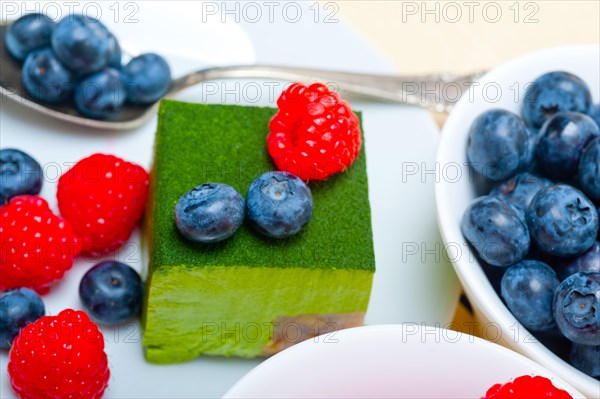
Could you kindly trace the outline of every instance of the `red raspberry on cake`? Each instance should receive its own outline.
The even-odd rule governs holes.
[[[104,348],[104,339],[98,328],[89,318],[85,312],[65,309],[56,316],[45,316],[26,326],[15,339],[9,354],[8,372],[13,389],[21,399],[97,399],[101,398],[108,384],[110,373]]]
[[[315,83],[308,86],[298,83],[294,83],[282,92],[277,102],[279,110],[269,123],[270,132],[267,138],[268,151],[278,169],[292,173],[307,181],[312,180],[323,180],[336,173],[343,171],[352,164],[359,154],[361,146],[361,133],[358,117],[353,112],[349,104],[336,93],[331,91],[323,83]]]
[[[572,399],[572,396],[567,392],[561,389],[556,388],[548,378],[537,376],[524,375],[517,378],[504,384],[496,384],[489,388],[485,396],[481,399],[540,399],[544,398],[561,399]]]
[[[81,250],[81,240],[73,231],[70,223],[62,218],[53,214],[45,200],[41,197],[24,195],[15,197],[6,205],[0,207],[0,242],[1,246],[0,265],[0,291],[23,287],[31,288],[42,294],[47,293],[51,284],[62,278],[65,272],[72,267],[74,258]]]
[[[96,257],[118,249],[129,237],[143,214],[148,195],[149,179],[148,173],[141,167],[112,155],[94,154],[78,162],[59,179],[57,195],[61,215],[71,222],[75,231],[83,239],[83,253],[89,256]]]

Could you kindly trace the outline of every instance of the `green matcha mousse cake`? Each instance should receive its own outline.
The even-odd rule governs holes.
[[[263,173],[274,169],[265,143],[269,120],[277,110],[272,108],[197,104],[163,100],[160,106],[146,230],[150,254],[146,298],[143,313],[144,334],[143,341],[147,361],[155,363],[171,363],[191,360],[201,354],[248,357],[269,356],[293,344],[320,334],[362,324],[367,307],[375,268],[364,145],[359,157],[349,169],[324,181],[310,183],[314,200],[314,217],[297,236],[281,240],[265,238],[243,224],[232,237],[220,243],[208,245],[190,242],[180,235],[174,223],[174,207],[181,195],[197,185],[208,182],[227,183],[244,195],[253,180]]]

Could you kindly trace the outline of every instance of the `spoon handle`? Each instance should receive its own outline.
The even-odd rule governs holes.
[[[481,74],[474,74],[462,76],[446,74],[438,74],[418,76],[402,76],[369,74],[269,65],[244,65],[208,68],[196,71],[174,80],[170,93],[171,95],[193,85],[203,82],[225,79],[236,79],[251,78],[309,82],[320,81],[328,84],[336,90],[360,97],[420,106],[435,112],[447,113],[469,87]]]

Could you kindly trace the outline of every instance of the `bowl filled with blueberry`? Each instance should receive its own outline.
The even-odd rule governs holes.
[[[541,51],[510,62],[488,73],[472,86],[450,115],[443,129],[437,160],[441,172],[435,190],[438,221],[447,252],[472,304],[485,337],[510,347],[554,371],[588,396],[597,397],[600,387],[600,241],[599,233],[600,181],[600,49],[596,46],[576,46]]]

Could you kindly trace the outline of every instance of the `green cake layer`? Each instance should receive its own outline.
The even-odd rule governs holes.
[[[314,200],[314,213],[311,222],[296,236],[282,240],[265,238],[244,225],[229,239],[217,244],[196,244],[183,239],[174,225],[174,206],[182,194],[201,183],[210,182],[228,183],[244,195],[253,180],[261,174],[274,168],[265,146],[269,120],[277,110],[271,108],[196,104],[163,100],[160,105],[153,166],[147,232],[150,255],[144,316],[144,346],[147,359],[152,362],[166,363],[190,360],[201,354],[252,357],[271,354],[296,342],[321,333],[360,324],[368,303],[373,274],[375,269],[364,146],[359,157],[349,169],[323,182],[310,182]]]

